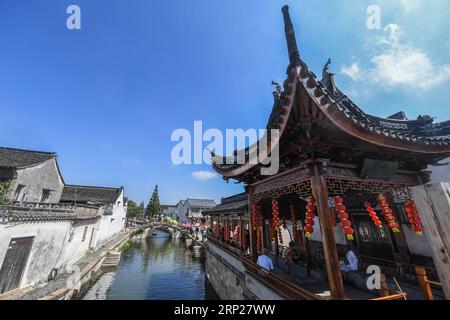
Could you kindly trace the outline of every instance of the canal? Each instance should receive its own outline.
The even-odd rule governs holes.
[[[128,250],[122,253],[121,260],[116,269],[105,272],[87,292],[84,296],[83,300],[209,300],[218,298],[206,277],[204,269],[204,262],[200,259],[192,257],[191,251],[185,248],[184,242],[178,239],[171,239],[164,231],[157,231],[156,236],[146,239],[135,239]]]

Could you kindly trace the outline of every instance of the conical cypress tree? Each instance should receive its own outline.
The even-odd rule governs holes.
[[[161,210],[158,192],[158,185],[156,185],[151,198],[147,206],[146,211],[146,216],[151,218],[157,215],[161,212]]]

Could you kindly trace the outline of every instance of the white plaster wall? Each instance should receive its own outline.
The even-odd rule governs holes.
[[[89,245],[91,240],[92,230],[95,230],[96,226],[96,220],[87,220],[85,221],[79,221],[72,224],[69,235],[66,240],[63,253],[60,262],[61,265],[70,265],[74,263],[80,259],[87,254],[90,248]],[[84,241],[82,241],[85,227],[87,227],[86,237]]]
[[[57,166],[56,159],[50,159],[48,161],[36,166],[20,170],[18,170],[16,179],[12,181],[10,189],[10,199],[14,197],[16,189],[19,184],[25,185],[25,194],[27,194],[27,202],[39,202],[41,199],[43,189],[52,190],[49,201],[51,203],[55,203],[59,202],[64,185],[63,181],[59,173]]]
[[[68,239],[71,222],[68,221],[64,222],[56,222],[26,223],[14,226],[6,225],[8,226],[0,225],[0,265],[2,264],[10,242],[12,238],[30,237],[34,237],[31,252],[21,282],[21,287],[30,284],[46,281],[48,276],[53,268],[60,268],[62,264],[61,258],[64,252],[66,239]]]
[[[112,209],[113,213],[112,215],[102,215],[100,219],[97,224],[94,245],[95,248],[99,248],[105,243],[119,234],[123,230],[125,226],[126,210],[126,206],[123,205],[123,190],[120,195],[114,204]]]
[[[431,251],[432,253],[432,251],[424,236],[417,236],[413,230],[408,226],[404,224],[402,224],[402,230],[404,233],[407,243],[409,251],[413,254],[422,256],[431,257],[432,257]]]
[[[347,241],[343,231],[341,225],[338,223],[336,227],[334,228],[335,240],[337,244],[346,245]],[[320,226],[320,222],[318,217],[315,217],[314,220],[315,224],[314,227],[314,231],[312,235],[311,240],[315,241],[322,242],[321,230]]]

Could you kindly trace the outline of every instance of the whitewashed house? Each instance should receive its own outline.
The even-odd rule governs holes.
[[[0,181],[7,181],[10,183],[8,195],[9,200],[16,202],[56,203],[58,202],[64,186],[64,181],[59,169],[57,161],[57,155],[54,153],[0,147]]]
[[[52,153],[6,148],[0,148],[0,182],[9,185],[7,193],[8,204],[0,207],[0,294],[14,289],[46,282],[63,272],[66,268],[120,233],[123,228],[126,214],[126,205],[123,195],[123,188],[105,188],[66,186],[59,170],[56,153]],[[78,200],[72,199],[70,194],[79,196]]]
[[[206,222],[207,216],[203,215],[203,212],[216,206],[215,200],[207,199],[192,199],[188,198],[188,199],[180,201],[177,206],[176,212],[180,218],[180,222],[187,222],[193,224],[199,223],[201,224]]]
[[[94,230],[91,231],[93,239],[92,244],[92,249],[95,250],[119,234],[124,229],[126,220],[126,200],[124,196],[124,191],[123,187],[117,188],[112,188],[85,186],[66,185],[63,190],[61,197],[61,203],[68,203],[77,206],[81,204],[95,206],[99,208],[99,214],[100,218]]]

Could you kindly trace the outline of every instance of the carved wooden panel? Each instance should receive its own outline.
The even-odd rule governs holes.
[[[351,168],[331,167],[327,167],[325,170],[326,175],[330,177],[343,178],[351,178],[365,180],[361,177],[359,169]],[[418,184],[417,177],[411,174],[401,174],[397,173],[390,181],[390,183],[396,183],[407,184],[412,186]]]
[[[408,196],[408,192],[407,185],[399,183],[378,182],[374,181],[354,180],[337,179],[331,178],[326,179],[329,192],[332,194],[342,195],[349,191],[366,191],[374,193],[384,193],[382,194],[390,193],[396,198],[402,198]]]
[[[300,169],[285,175],[283,175],[254,186],[254,193],[260,193],[288,186],[299,182],[306,179],[309,179],[309,171],[306,169]]]
[[[284,195],[292,194],[296,194],[300,197],[307,197],[312,194],[311,183],[310,178],[296,183],[281,187],[257,193],[255,192],[253,196],[253,201],[257,202],[264,199],[276,199]]]

